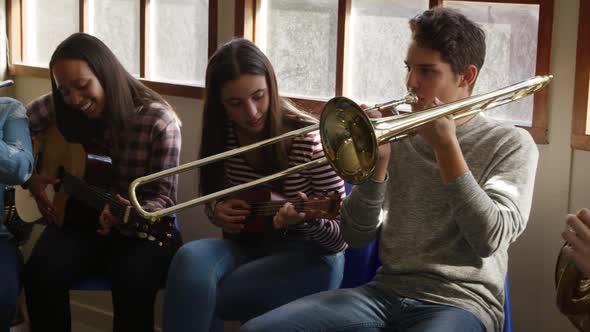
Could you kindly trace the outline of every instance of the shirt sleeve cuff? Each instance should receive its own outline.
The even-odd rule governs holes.
[[[381,201],[384,199],[386,190],[386,184],[388,180],[389,176],[387,173],[385,179],[381,182],[376,181],[372,179],[370,179],[363,183],[354,187],[360,196],[366,200],[373,201]],[[352,196],[355,190],[351,194]]]

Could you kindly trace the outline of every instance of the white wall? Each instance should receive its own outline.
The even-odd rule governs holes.
[[[590,205],[587,189],[590,185],[590,176],[586,171],[590,162],[590,151],[572,151],[570,147],[571,114],[572,110],[578,11],[579,0],[560,0],[555,2],[551,72],[556,77],[550,86],[549,123],[549,145],[539,145],[540,157],[531,216],[526,233],[511,247],[509,274],[514,326],[516,331],[576,331],[563,315],[559,314],[555,306],[554,269],[556,258],[562,243],[559,233],[563,226],[564,214]],[[181,157],[182,162],[194,160],[199,144],[202,101],[184,98],[166,97],[175,108],[183,122],[183,147]],[[183,235],[186,240],[218,235],[217,231],[208,224],[198,207],[180,213]],[[16,79],[15,97],[25,102],[49,90],[49,81],[21,77]],[[219,43],[229,40],[233,33],[234,4],[232,0],[219,1]],[[93,294],[76,294],[74,300],[109,311],[108,295]],[[194,197],[196,185],[195,174],[184,174],[181,179],[179,189],[179,201]]]

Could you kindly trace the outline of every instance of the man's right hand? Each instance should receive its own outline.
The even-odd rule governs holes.
[[[386,143],[379,146],[379,155],[376,166],[375,170],[372,177],[373,180],[379,182],[383,182],[386,178],[388,167],[391,151],[390,143]],[[367,115],[371,118],[379,118],[383,117],[382,113],[376,110],[374,111],[367,112]],[[364,104],[359,105],[363,110],[368,108],[368,106]]]
[[[26,183],[29,190],[33,196],[36,202],[39,212],[41,213],[48,223],[58,224],[57,216],[55,212],[55,209],[52,203],[49,199],[45,191],[46,187],[49,185],[57,184],[60,181],[43,175],[33,174]]]
[[[243,221],[245,220],[246,216],[250,214],[251,206],[243,200],[237,199],[231,199],[223,201],[216,204],[214,208],[213,219],[212,223],[223,229],[224,232],[231,234],[239,234],[244,227]]]

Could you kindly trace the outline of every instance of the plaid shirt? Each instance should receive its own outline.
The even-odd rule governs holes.
[[[105,131],[104,136],[97,139],[108,151],[112,160],[113,168],[113,190],[126,198],[130,183],[137,178],[179,165],[181,142],[181,136],[179,122],[172,109],[165,105],[153,103],[147,107],[142,107],[130,118],[127,129],[119,139],[121,143],[118,150],[114,150],[109,130]],[[157,209],[176,204],[177,176],[170,176],[138,187],[137,195],[142,205],[150,203]],[[30,129],[33,134],[42,131],[55,123],[54,106],[51,93],[34,100],[26,107],[30,125]]]

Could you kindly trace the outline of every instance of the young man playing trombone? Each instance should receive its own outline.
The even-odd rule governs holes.
[[[420,127],[415,135],[403,141],[380,146],[380,157],[371,180],[355,187],[340,209],[345,240],[353,247],[361,247],[380,235],[380,257],[383,264],[373,281],[358,288],[323,292],[294,301],[248,322],[241,331],[330,331],[501,331],[503,326],[504,283],[507,270],[507,248],[524,231],[530,210],[538,153],[532,138],[523,130],[500,124],[480,114],[455,121],[452,117],[442,118]],[[406,55],[407,87],[420,100],[411,107],[415,113],[443,103],[448,103],[470,96],[485,57],[485,36],[482,29],[459,13],[445,8],[434,8],[410,20],[412,39]]]

